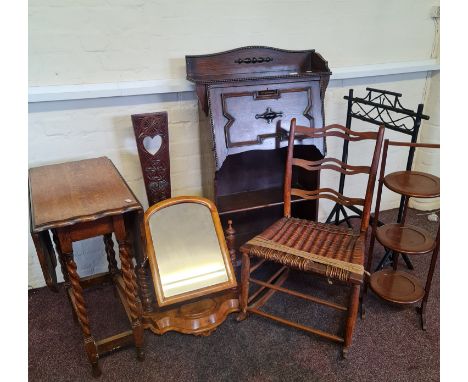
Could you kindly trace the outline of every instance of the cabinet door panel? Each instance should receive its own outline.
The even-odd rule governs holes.
[[[214,86],[209,89],[211,120],[214,136],[216,155],[216,168],[219,169],[227,156],[251,150],[268,150],[287,146],[287,135],[291,119],[296,118],[298,124],[313,127],[323,127],[323,122],[320,96],[319,81],[305,81],[301,82],[245,86]],[[323,139],[302,139],[295,143],[313,144],[323,153]]]

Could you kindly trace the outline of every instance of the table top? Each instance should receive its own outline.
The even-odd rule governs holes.
[[[95,158],[52,165],[47,165],[29,169],[29,190],[31,221],[31,232],[39,232],[47,229],[61,227],[78,223],[96,220],[106,216],[115,215],[142,208],[138,200],[130,189],[110,159],[106,157]]]

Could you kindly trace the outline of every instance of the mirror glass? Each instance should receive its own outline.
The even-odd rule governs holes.
[[[169,297],[211,286],[228,281],[228,276],[212,216],[209,208],[201,204],[195,203],[180,203],[163,208],[157,211],[150,217],[149,224],[158,269],[164,297]]]

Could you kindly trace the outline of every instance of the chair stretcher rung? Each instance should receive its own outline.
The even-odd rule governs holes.
[[[347,311],[347,307],[328,301],[315,297],[309,295],[294,291],[284,288],[268,283],[252,278],[250,278],[249,281],[258,285],[268,288],[283,292],[284,293],[292,295],[296,297],[305,299],[309,301],[315,302],[319,304],[327,306],[338,310]]]
[[[284,272],[288,270],[289,269],[285,266],[283,266],[265,282],[268,284],[270,284],[278,278]],[[248,303],[251,303],[261,292],[267,288],[266,286],[262,286],[250,296],[248,300]]]
[[[250,273],[252,273],[256,270],[264,263],[265,263],[266,259],[262,259],[255,264],[255,265],[250,268]]]
[[[337,342],[341,343],[345,342],[343,338],[327,332],[317,329],[306,326],[275,316],[264,312],[258,309],[254,308],[247,308],[247,311],[273,320],[281,323],[313,334],[318,335]]]

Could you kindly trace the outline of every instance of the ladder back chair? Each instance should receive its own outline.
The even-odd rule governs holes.
[[[249,241],[240,248],[242,255],[240,310],[238,321],[245,319],[250,312],[343,344],[343,358],[347,355],[351,342],[358,310],[360,289],[364,276],[364,256],[366,237],[369,224],[372,200],[384,132],[382,125],[377,132],[356,132],[336,124],[318,128],[296,126],[296,120],[292,118],[289,136],[289,142],[285,173],[284,190],[284,217],[269,227],[262,233]],[[278,291],[343,311],[347,311],[347,317],[344,337],[306,326],[267,313],[259,309],[269,297],[262,297],[255,299],[264,288],[269,289],[269,296]],[[309,161],[293,157],[295,134],[315,138],[337,137],[347,141],[375,140],[375,145],[370,166],[357,166],[349,165],[337,159],[328,157],[315,161]],[[322,198],[328,199],[346,206],[359,204],[363,209],[362,218],[359,233],[350,228],[295,218],[291,216],[291,196],[314,200]],[[309,295],[281,287],[275,280],[286,279],[277,276],[284,270],[293,269],[326,277],[331,280],[337,280],[352,287],[348,307]],[[368,180],[364,198],[354,198],[348,197],[330,188],[320,188],[316,190],[305,190],[292,187],[292,171],[294,165],[308,171],[332,170],[346,175],[367,174]],[[255,279],[250,275],[265,261],[271,261],[282,265],[282,269],[266,282]],[[258,290],[249,297],[249,283],[261,286]],[[259,262],[251,267],[250,262],[251,257],[259,258]]]

